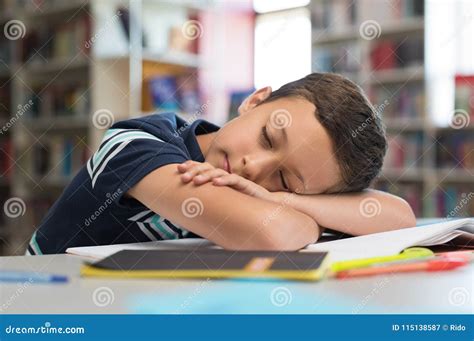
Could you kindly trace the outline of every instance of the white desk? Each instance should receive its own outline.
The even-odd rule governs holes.
[[[342,313],[351,314],[384,313],[473,314],[474,280],[474,264],[454,271],[434,273],[415,273],[345,280],[330,280],[312,283],[281,281],[209,280],[109,280],[79,277],[79,268],[82,260],[79,256],[65,255],[49,255],[47,256],[24,256],[0,258],[0,269],[34,271],[68,275],[70,280],[67,284],[56,284],[52,285],[21,283],[8,284],[2,283],[0,287],[0,303],[1,313],[12,314],[24,313],[29,314],[38,314],[89,313],[93,314],[112,313],[305,313],[321,314]]]

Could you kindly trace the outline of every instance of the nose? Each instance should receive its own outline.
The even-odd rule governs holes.
[[[269,153],[255,153],[245,155],[242,160],[243,165],[242,170],[242,176],[251,181],[257,183],[261,183],[265,178],[270,177],[275,170],[278,166],[278,160],[275,154]]]

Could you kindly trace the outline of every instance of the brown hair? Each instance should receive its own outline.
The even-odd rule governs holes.
[[[305,99],[314,104],[316,108],[315,115],[318,120],[327,131],[331,139],[343,180],[334,192],[348,192],[359,191],[369,187],[372,181],[380,172],[387,146],[385,132],[379,116],[374,108],[369,102],[360,87],[341,75],[329,73],[312,73],[301,79],[286,84],[275,91],[261,104],[287,97],[297,97]]]

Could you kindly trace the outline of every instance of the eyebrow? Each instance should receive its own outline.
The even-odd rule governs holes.
[[[297,169],[294,170],[296,171],[290,172],[286,172],[288,173],[296,175],[296,177],[300,180],[303,185],[303,191],[305,188],[305,182],[303,178]],[[287,132],[285,127],[282,128],[277,130],[280,130],[283,136],[284,142],[287,143],[288,141],[288,137]],[[288,179],[289,177],[287,176],[286,178]],[[288,184],[289,186],[289,183]]]

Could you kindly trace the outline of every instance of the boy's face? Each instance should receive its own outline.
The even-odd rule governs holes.
[[[256,183],[271,191],[288,191],[306,194],[316,194],[333,191],[341,180],[340,174],[329,135],[315,117],[315,106],[307,100],[296,98],[283,98],[267,103],[259,105],[271,92],[271,88],[265,88],[255,92],[239,108],[240,116],[229,122],[214,134],[213,138],[204,152],[206,161],[217,167],[235,173]]]

